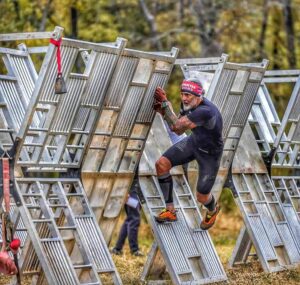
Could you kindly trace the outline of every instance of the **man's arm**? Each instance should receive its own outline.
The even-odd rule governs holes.
[[[196,127],[196,125],[185,116],[180,117],[178,118],[175,114],[172,107],[171,102],[167,101],[167,97],[165,92],[162,88],[158,87],[157,87],[155,91],[154,98],[154,103],[153,107],[156,112],[158,112],[162,115],[172,131],[179,135],[183,134],[187,129],[191,129]]]
[[[186,117],[188,116],[183,116],[179,118],[175,115],[174,111],[173,111],[171,103],[167,101],[168,102],[163,102],[163,106],[162,107],[164,111],[164,118],[168,124],[171,130],[177,134],[178,135],[179,135],[183,134],[186,130],[195,128],[196,126],[196,124],[195,124]]]
[[[197,126],[193,122],[189,120],[187,116],[184,116],[182,117],[176,121],[176,123],[171,127],[172,131],[179,135],[183,134],[186,130],[195,128]]]

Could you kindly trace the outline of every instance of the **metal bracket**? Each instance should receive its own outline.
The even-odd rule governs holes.
[[[267,169],[269,176],[271,176],[272,164],[273,159],[275,155],[277,148],[273,147],[272,148],[268,154],[264,155],[262,155],[263,159]]]
[[[233,182],[232,173],[232,163],[231,163],[228,173],[227,178],[224,184],[223,188],[228,188],[230,189],[232,193],[234,198],[237,198],[238,196],[238,195],[237,191]]]
[[[295,168],[293,172],[294,172],[293,175],[296,176],[300,176],[300,169],[299,168]],[[299,154],[296,159],[296,162],[299,166],[300,162],[300,154]],[[300,187],[300,181],[298,181],[297,184],[298,187]]]

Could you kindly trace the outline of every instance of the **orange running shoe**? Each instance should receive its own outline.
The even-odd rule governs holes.
[[[221,208],[217,203],[215,211],[211,214],[212,213],[206,212],[206,214],[205,219],[203,219],[200,225],[200,228],[203,230],[207,230],[213,226],[216,220],[216,218],[220,211]]]
[[[160,223],[168,222],[172,222],[177,221],[177,219],[176,212],[169,211],[168,209],[164,209],[158,216],[155,216],[155,220]]]

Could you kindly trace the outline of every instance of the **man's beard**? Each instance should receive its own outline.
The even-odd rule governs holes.
[[[197,98],[193,98],[195,99],[191,100],[189,104],[184,104],[182,101],[183,109],[184,111],[188,111],[192,109],[197,107],[199,105],[199,101],[198,103]],[[202,101],[201,99],[201,101],[200,104]]]
[[[185,105],[187,104],[183,104],[183,109],[184,111],[188,111],[192,109],[192,106],[189,104]]]

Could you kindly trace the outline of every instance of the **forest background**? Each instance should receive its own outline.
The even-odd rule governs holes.
[[[227,1],[217,0],[54,0],[0,0],[0,33],[44,31],[52,31],[56,25],[64,27],[64,36],[79,39],[95,42],[114,42],[118,36],[128,39],[127,47],[147,51],[169,51],[173,46],[179,48],[179,58],[212,57],[227,53],[231,62],[256,62],[266,58],[270,60],[269,69],[295,69],[300,67],[300,0],[233,0]],[[177,111],[180,99],[178,95],[182,75],[180,69],[174,69],[167,89],[169,97]],[[276,86],[272,95],[275,103],[279,108],[279,113],[283,112],[287,102],[290,87],[284,86]]]

